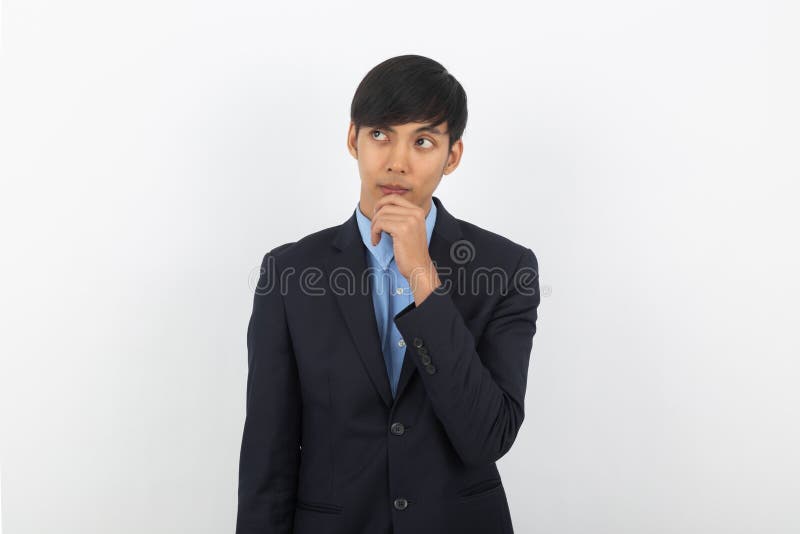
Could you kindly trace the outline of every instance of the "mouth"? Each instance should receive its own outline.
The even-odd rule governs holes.
[[[402,187],[396,184],[392,184],[385,186],[381,185],[380,188],[385,195],[390,194],[403,194],[409,191],[407,189]]]

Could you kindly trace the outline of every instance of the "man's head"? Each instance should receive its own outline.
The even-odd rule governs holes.
[[[463,142],[461,138],[467,122],[467,104],[466,95],[460,83],[438,62],[419,55],[403,55],[386,60],[369,71],[357,88],[351,106],[351,118],[347,142],[350,153],[357,159],[361,181],[360,207],[363,213],[371,218],[374,203],[386,193],[381,186],[398,186],[405,189],[403,197],[427,211],[430,207],[431,197],[444,174],[449,174],[457,167],[463,152]]]

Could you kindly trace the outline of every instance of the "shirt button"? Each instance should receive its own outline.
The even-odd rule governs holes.
[[[391,425],[391,432],[396,435],[401,435],[403,434],[405,429],[403,424],[402,423],[396,422]]]
[[[397,288],[396,291],[397,294],[403,294],[403,288],[401,287],[399,288]]]
[[[402,339],[400,339],[398,343],[398,346],[403,347],[405,346],[405,341]]]
[[[407,508],[408,504],[407,500],[403,498],[398,498],[394,500],[394,505],[395,509],[399,510],[403,510]]]

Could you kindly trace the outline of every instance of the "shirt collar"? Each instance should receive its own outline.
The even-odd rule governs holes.
[[[381,232],[381,238],[377,245],[373,246],[371,242],[370,229],[371,231],[371,220],[360,210],[360,200],[355,208],[356,216],[363,243],[372,254],[382,268],[387,269],[389,264],[393,258],[393,241],[391,235],[384,231]],[[436,218],[436,203],[431,199],[429,211],[425,219],[427,244],[430,245],[431,237]]]

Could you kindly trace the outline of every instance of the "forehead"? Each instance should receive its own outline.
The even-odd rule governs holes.
[[[379,125],[375,127],[394,133],[407,134],[430,133],[436,135],[447,135],[447,122],[444,121],[435,127],[431,123],[419,122],[412,122],[396,125]]]

